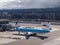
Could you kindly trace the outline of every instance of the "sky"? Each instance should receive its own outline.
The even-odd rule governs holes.
[[[60,0],[0,0],[0,9],[19,9],[32,8],[51,8],[56,7],[60,7]]]

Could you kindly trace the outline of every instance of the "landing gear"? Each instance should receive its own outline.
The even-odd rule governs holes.
[[[32,33],[28,32],[27,34],[26,32],[26,35],[33,36],[38,35],[36,33]]]
[[[32,34],[28,35],[30,36],[34,36],[38,34],[34,33]]]

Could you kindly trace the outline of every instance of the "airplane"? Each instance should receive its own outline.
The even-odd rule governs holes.
[[[17,34],[21,35],[20,32],[27,32],[24,34],[27,38],[28,37],[27,39],[31,36],[38,37],[40,36],[37,36],[37,33],[41,34],[45,33],[49,33],[50,31],[51,30],[52,30],[50,26],[50,23],[46,23],[48,24],[43,24],[43,28],[41,29],[34,28],[28,27],[23,27],[25,28],[21,27],[16,27],[16,29],[14,29],[20,33]],[[45,38],[44,36],[43,40]]]
[[[25,28],[21,27],[20,28],[20,24],[17,28],[16,26],[16,31],[21,32],[26,32],[32,33],[30,32],[35,33],[47,33],[51,31],[49,30],[52,30],[50,26],[52,24],[48,23],[46,24],[41,25],[44,27],[41,29],[34,28],[28,27],[23,27]],[[28,34],[29,33],[27,33],[27,34]]]
[[[47,33],[51,31],[49,30],[40,29],[30,28],[18,28],[17,26],[16,31],[21,32],[27,32],[38,33]]]
[[[17,26],[16,31],[20,32],[17,34],[24,36],[21,34],[20,33],[21,32],[25,32],[27,33],[23,35],[26,37],[27,40],[28,38],[29,40],[30,36],[37,37],[39,38],[40,37],[40,39],[45,40],[43,39],[48,37],[45,36],[37,36],[37,33],[49,33],[51,31],[49,30],[40,29],[30,28],[24,28],[20,27],[19,29]]]

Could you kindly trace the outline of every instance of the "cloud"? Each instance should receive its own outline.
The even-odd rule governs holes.
[[[28,8],[49,8],[56,7],[60,6],[60,0],[0,0],[0,9],[15,9]]]
[[[27,2],[23,3],[24,7],[27,8],[46,8],[57,7],[59,5],[60,5],[59,1],[60,3],[60,0],[30,0],[30,2],[28,4]]]
[[[22,1],[18,0],[4,0],[6,1],[0,0],[0,9],[17,9],[21,7],[20,2]]]

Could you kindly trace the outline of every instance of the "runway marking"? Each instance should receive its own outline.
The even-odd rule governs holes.
[[[12,42],[24,39],[25,37],[24,36],[12,35],[13,34],[17,34],[17,32],[10,32],[6,31],[8,32],[0,32],[0,45]]]
[[[49,42],[47,42],[41,45],[60,45],[60,37],[58,38],[57,38]]]
[[[15,41],[17,40],[7,39],[0,38],[0,45],[8,43]]]

